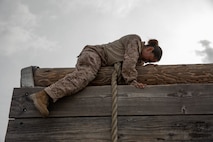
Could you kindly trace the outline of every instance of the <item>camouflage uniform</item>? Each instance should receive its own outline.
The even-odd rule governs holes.
[[[63,96],[74,94],[86,87],[96,76],[100,68],[106,66],[110,66],[117,62],[122,62],[122,75],[126,82],[128,84],[137,79],[137,75],[136,64],[141,61],[141,52],[144,44],[138,35],[127,35],[113,42],[106,44],[91,46],[92,45],[87,45],[80,54],[76,66],[75,71],[67,75],[55,83],[44,89],[50,97],[55,101],[60,98],[65,97]]]

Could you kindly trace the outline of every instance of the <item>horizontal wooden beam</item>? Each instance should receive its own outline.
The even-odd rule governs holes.
[[[126,85],[118,85],[118,115],[122,116],[139,115],[179,115],[186,114],[213,114],[213,84],[175,84],[173,85],[150,85],[143,89],[138,89],[132,86]],[[53,104],[50,104],[49,111],[50,109],[50,117],[59,117],[82,116],[111,116],[111,86],[90,86],[75,95],[64,98]],[[28,118],[41,117],[31,101],[27,98],[31,93],[36,92],[43,88],[15,88],[14,91],[11,104],[10,114],[10,118]]]
[[[178,141],[196,142],[200,141],[205,142],[209,142],[213,141],[213,115],[182,115],[178,116],[118,116],[118,141],[124,142],[135,141],[142,142],[140,141],[149,142],[180,142]],[[21,142],[36,141],[43,142],[52,141],[75,142],[79,141],[84,142],[111,142],[110,130],[111,130],[111,117],[69,117],[67,118],[48,118],[20,119],[10,120],[9,123],[5,141],[8,142]]]
[[[153,66],[155,65],[139,66],[137,67],[138,73],[138,81],[149,85],[169,84],[198,83],[213,83],[213,64],[186,64],[184,65],[163,65]],[[74,72],[74,68],[37,68],[35,69],[34,70],[34,82],[35,86],[39,86],[43,87],[48,86],[61,78],[63,78],[66,74]],[[98,86],[103,85],[110,85],[111,81],[111,76],[114,68],[112,67],[102,67],[98,73],[96,79],[91,82],[90,85]],[[124,85],[125,84],[124,80],[120,80],[119,84]]]

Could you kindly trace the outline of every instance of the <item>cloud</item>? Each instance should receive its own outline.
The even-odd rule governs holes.
[[[56,45],[57,43],[51,41],[46,38],[46,37],[36,34],[35,30],[39,25],[37,16],[30,11],[27,5],[25,5],[17,1],[15,2],[5,1],[1,1],[0,14],[0,55],[10,56],[18,52],[29,50],[49,50],[53,49]]]
[[[67,14],[76,10],[79,10],[92,9],[92,11],[95,11],[99,13],[106,14],[106,13],[111,14],[118,17],[124,17],[136,7],[138,6],[138,2],[141,2],[138,0],[106,0],[96,0],[84,1],[84,2],[77,0],[71,0],[73,1],[67,0],[61,0],[59,4],[56,0],[53,2],[60,7],[59,8],[64,12],[62,13],[67,13]]]
[[[210,45],[211,42],[207,40],[200,40],[199,42],[204,48],[204,50],[199,51],[197,50],[195,51],[197,55],[204,57],[203,58],[203,62],[211,62],[212,64],[213,60],[213,49]]]
[[[111,1],[103,1],[97,5],[96,5],[99,10],[105,13],[111,13],[115,15],[115,16],[124,17],[130,13],[134,8],[138,6],[138,4],[139,0],[125,0],[125,2],[122,0],[115,0]]]

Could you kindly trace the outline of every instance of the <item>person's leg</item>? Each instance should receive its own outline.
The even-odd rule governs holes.
[[[45,92],[54,100],[52,101],[57,101],[58,99],[68,95],[71,95],[76,93],[84,88],[96,77],[97,73],[101,66],[101,60],[99,56],[96,52],[86,51],[84,52],[82,52],[80,58],[79,56],[78,61],[76,65],[75,71],[71,73],[66,75],[66,76],[55,83],[46,88],[45,87]]]
[[[79,56],[78,61],[76,65],[75,71],[69,74],[68,74],[63,78],[59,80],[43,90],[37,93],[31,95],[31,99],[32,99],[36,107],[44,117],[48,116],[49,112],[47,108],[49,100],[48,97],[52,98],[54,102],[61,98],[65,96],[74,94],[86,87],[92,80],[96,78],[97,73],[101,66],[101,60],[99,56],[96,52],[89,51],[85,51],[81,53],[81,56]]]

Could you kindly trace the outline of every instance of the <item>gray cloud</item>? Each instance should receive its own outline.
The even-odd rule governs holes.
[[[122,1],[124,0],[115,0],[111,1],[101,0],[96,0],[84,1],[82,4],[82,1],[76,0],[71,0],[73,1],[67,0],[61,0],[60,4],[56,1],[50,1],[53,3],[57,4],[57,5],[63,12],[68,14],[72,12],[77,9],[86,9],[90,8],[98,12],[103,14],[110,13],[115,16],[118,17],[124,17],[130,13],[135,7],[137,7],[140,1],[138,0],[125,0],[125,2]]]
[[[48,51],[53,49],[54,48],[55,48],[57,43],[49,40],[44,36],[38,35],[35,31],[38,26],[38,19],[37,15],[36,15],[30,11],[28,6],[27,5],[20,2],[15,2],[1,1],[4,6],[0,6],[0,46],[0,55],[7,56],[11,56],[17,53],[17,52],[24,51],[22,52],[29,50],[29,49],[38,51],[39,50],[44,50]]]
[[[213,62],[213,49],[210,45],[211,42],[207,40],[200,40],[199,43],[205,48],[202,50],[197,50],[195,51],[197,55],[204,57],[203,58],[203,62]]]

